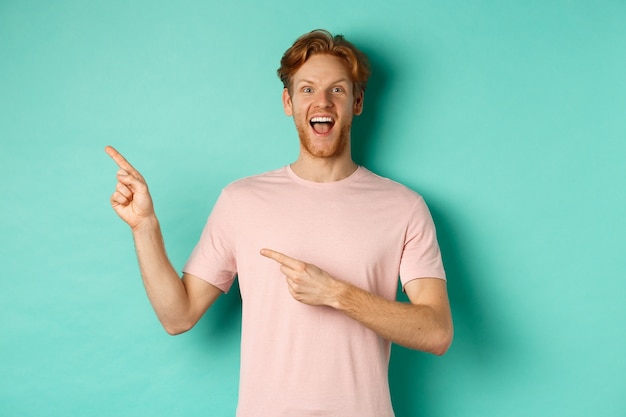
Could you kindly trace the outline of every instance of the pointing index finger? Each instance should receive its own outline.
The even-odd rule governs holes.
[[[279,252],[269,249],[262,249],[260,254],[279,263],[290,268],[296,267],[300,262],[299,261]]]
[[[116,149],[111,146],[106,146],[105,151],[114,161],[120,168],[132,173],[138,174],[138,172]]]

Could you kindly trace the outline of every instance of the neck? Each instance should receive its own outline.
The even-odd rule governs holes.
[[[332,182],[342,180],[346,178],[356,171],[358,165],[351,159],[350,155],[327,158],[320,158],[309,155],[302,151],[299,157],[295,162],[291,164],[291,168],[295,174],[304,179],[310,181],[323,183],[324,182]]]

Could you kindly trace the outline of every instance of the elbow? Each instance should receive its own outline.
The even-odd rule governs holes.
[[[174,322],[170,322],[162,320],[161,323],[164,329],[169,335],[174,336],[182,334],[190,330],[196,323],[178,321]]]
[[[395,341],[407,348],[440,356],[444,355],[451,346],[453,338],[454,330],[451,318],[436,322],[425,328],[418,325],[411,333],[404,343],[401,341]]]
[[[441,330],[434,339],[433,342],[432,348],[429,352],[437,356],[443,356],[447,352],[450,347],[452,343],[453,337],[453,329],[451,325],[449,328],[441,329]]]
[[[443,356],[448,350],[452,343],[453,333],[451,329],[440,329],[431,333],[425,338],[423,336],[405,344],[400,343],[407,348],[432,354],[439,356]]]
[[[168,335],[173,336],[179,335],[188,331],[190,329],[186,329],[181,327],[175,327],[167,326],[169,327],[164,326],[164,329]]]
[[[406,347],[438,356],[443,356],[451,346],[453,338],[453,327],[451,326],[443,326],[431,329],[431,331],[426,334],[423,333],[419,336],[411,343],[406,345]]]
[[[450,342],[444,342],[438,344],[434,346],[430,353],[431,353],[437,356],[443,356],[448,350],[451,344]]]

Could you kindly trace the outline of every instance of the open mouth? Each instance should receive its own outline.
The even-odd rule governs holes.
[[[310,120],[310,124],[314,131],[318,134],[322,135],[327,134],[331,130],[335,123],[334,119],[330,117],[326,116],[317,116],[319,117],[314,117]]]

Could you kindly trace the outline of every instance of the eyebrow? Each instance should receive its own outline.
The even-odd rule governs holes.
[[[353,82],[348,78],[343,77],[328,84],[332,85],[342,83],[349,83]],[[296,85],[305,84],[315,84],[316,82],[312,80],[307,79],[303,79],[301,80],[300,80],[295,83]]]

